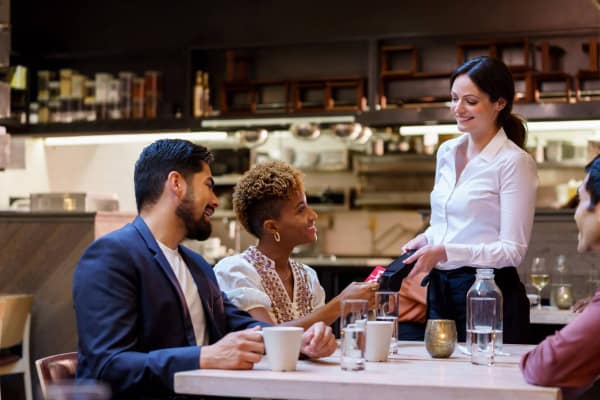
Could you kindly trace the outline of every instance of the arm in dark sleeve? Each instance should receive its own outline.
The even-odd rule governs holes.
[[[139,300],[139,271],[135,266],[132,254],[121,241],[112,237],[98,240],[90,246],[82,257],[75,271],[73,289],[73,295],[79,339],[80,360],[77,375],[81,378],[91,378],[109,382],[115,392],[124,393],[129,391],[157,393],[172,390],[174,372],[199,368],[199,348],[194,346],[159,349],[142,349],[139,343],[142,321]]]
[[[524,378],[528,383],[545,386],[555,386],[563,388],[582,388],[592,384],[600,374],[600,333],[600,290],[582,314],[554,335],[548,337],[532,350],[524,355],[521,361],[521,368]]]

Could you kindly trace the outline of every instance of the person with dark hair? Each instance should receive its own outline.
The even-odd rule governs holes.
[[[204,241],[211,233],[210,218],[219,204],[213,189],[214,183],[210,168],[212,155],[205,147],[183,140],[160,140],[144,148],[136,164],[134,175],[136,199],[139,214],[132,223],[93,242],[84,252],[75,270],[73,284],[73,297],[79,338],[78,351],[77,379],[94,379],[106,382],[112,387],[114,399],[149,399],[172,398],[174,374],[179,371],[203,368],[234,369],[249,369],[261,359],[264,349],[259,329],[268,324],[256,320],[232,304],[220,290],[211,267],[201,256],[179,244],[185,237]],[[321,323],[309,327],[304,334],[302,352],[309,357],[329,356],[335,349],[335,339],[329,327]]]
[[[246,230],[258,239],[258,245],[247,248],[243,253],[225,258],[216,264],[214,270],[220,286],[234,304],[246,311],[254,318],[264,322],[306,327],[320,320],[329,325],[340,316],[340,304],[343,299],[361,299],[372,300],[378,283],[352,283],[329,302],[325,304],[325,292],[320,284],[315,270],[290,258],[293,248],[299,245],[316,242],[317,238],[316,213],[307,203],[301,173],[285,162],[273,161],[255,165],[245,173],[234,189],[233,198],[234,209],[239,220]]]
[[[503,325],[504,343],[526,343],[528,339],[529,317],[529,303],[515,267],[520,264],[527,250],[532,228],[536,200],[537,178],[535,160],[523,149],[525,141],[525,128],[522,121],[511,112],[515,94],[513,78],[507,66],[499,60],[487,57],[480,57],[469,60],[458,67],[451,77],[451,110],[463,135],[445,142],[438,148],[434,188],[431,194],[431,215],[429,227],[402,247],[402,251],[417,250],[406,262],[416,262],[410,276],[425,271],[430,273],[427,300],[427,319],[452,319],[456,321],[459,341],[464,341],[466,336],[466,294],[474,282],[477,268],[495,268],[495,280],[503,295],[504,320]]]
[[[525,354],[521,360],[521,369],[525,380],[529,383],[538,385],[558,387],[562,388],[564,400],[575,399],[591,386],[600,374],[600,334],[600,288],[579,316],[553,335],[548,337],[532,350]],[[600,254],[600,156],[597,156],[586,168],[587,173],[582,185],[578,188],[579,203],[575,212],[574,217],[579,232],[578,239],[578,251]]]

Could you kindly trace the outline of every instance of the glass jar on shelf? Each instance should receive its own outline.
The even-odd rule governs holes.
[[[144,112],[146,118],[156,118],[158,115],[158,111],[159,103],[161,95],[161,76],[160,72],[156,71],[145,71],[145,94],[144,98],[145,104],[145,114]]]
[[[62,121],[62,118],[60,112],[60,100],[56,99],[57,100],[51,100],[48,102],[49,116],[49,122],[53,123],[57,123]]]
[[[48,101],[50,97],[49,88],[49,84],[52,79],[52,72],[48,70],[39,70],[37,73],[37,101]]]
[[[120,81],[117,79],[111,79],[108,83],[107,103],[108,111],[108,115],[110,119],[121,119],[120,106]]]
[[[72,75],[71,92],[71,99],[72,117],[73,121],[79,121],[85,119],[85,115],[83,109],[83,102],[85,91],[85,76],[77,73]]]
[[[120,83],[119,88],[119,95],[120,103],[119,107],[121,116],[121,118],[126,119],[130,119],[132,116],[132,95],[134,74],[131,72],[123,71],[118,74]]]
[[[30,124],[34,125],[39,123],[39,104],[36,102],[31,102],[29,105],[29,115],[28,120],[29,124]]]
[[[95,121],[96,119],[95,94],[96,90],[96,82],[90,79],[86,79],[84,83],[84,87],[83,110],[84,120],[89,121]]]
[[[112,78],[111,74],[105,73],[96,73],[95,76],[96,89],[95,90],[95,97],[96,119],[99,120],[104,120],[109,118],[108,106],[109,88],[109,83]]]
[[[68,123],[72,122],[73,119],[71,103],[72,82],[73,70],[69,69],[60,69],[59,72],[59,87],[60,109],[60,122]]]
[[[132,90],[132,118],[137,119],[144,118],[144,92],[145,82],[144,78],[137,77],[133,79]]]
[[[41,124],[45,124],[49,122],[49,110],[48,101],[38,101],[39,106],[38,115],[38,123]]]

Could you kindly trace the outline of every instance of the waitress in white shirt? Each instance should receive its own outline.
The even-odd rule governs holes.
[[[476,268],[495,268],[495,280],[503,294],[504,302],[503,307],[504,313],[503,334],[505,343],[527,343],[529,327],[529,303],[515,267],[521,263],[528,247],[534,216],[537,184],[536,163],[524,149],[526,130],[522,120],[511,113],[515,92],[513,79],[508,67],[498,59],[477,56],[458,67],[451,77],[451,108],[462,136],[445,142],[438,148],[435,181],[431,197],[431,217],[428,229],[404,245],[402,251],[418,249],[407,262],[417,261],[411,275],[424,271],[430,272],[427,319],[455,319],[459,341],[464,341],[466,333],[466,293],[475,280]]]

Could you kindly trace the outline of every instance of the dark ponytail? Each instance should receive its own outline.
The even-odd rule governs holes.
[[[524,119],[517,115],[512,113],[506,113],[504,117],[502,114],[506,109],[506,106],[500,113],[498,117],[498,121],[501,125],[505,132],[508,138],[521,148],[525,149],[526,135],[527,132]]]
[[[483,92],[487,93],[493,103],[501,98],[506,101],[506,105],[499,113],[496,121],[498,128],[502,127],[508,138],[521,148],[524,148],[526,139],[526,128],[523,119],[512,113],[512,108],[515,95],[514,81],[511,73],[507,66],[500,60],[484,56],[471,59],[464,63],[455,70],[450,79],[450,87],[459,75],[466,74]]]

